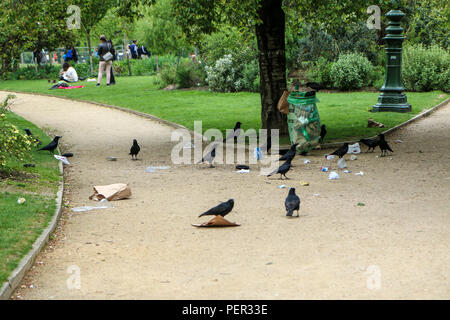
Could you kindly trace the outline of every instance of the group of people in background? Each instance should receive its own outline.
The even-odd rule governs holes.
[[[96,86],[100,86],[104,73],[106,77],[106,85],[109,86],[116,83],[113,70],[113,61],[117,60],[116,52],[111,40],[108,40],[105,35],[100,35],[100,43],[95,50],[95,56],[99,58],[99,62],[97,82]],[[79,78],[75,69],[70,63],[78,63],[78,55],[74,46],[71,46],[64,52],[63,57],[64,62],[61,70],[59,80],[72,83],[83,79]],[[138,47],[137,41],[133,40],[131,44],[129,45],[127,54],[133,59],[142,59],[143,56],[150,57],[150,52],[143,45]]]
[[[131,56],[132,59],[141,59],[143,55],[147,56],[148,57],[150,56],[150,52],[142,45],[143,46],[138,46],[136,40],[133,40],[131,45],[129,45],[129,52]]]

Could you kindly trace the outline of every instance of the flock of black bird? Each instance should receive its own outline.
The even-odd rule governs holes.
[[[293,144],[287,152],[280,157],[279,161],[285,161],[275,170],[266,176],[269,177],[280,173],[280,178],[290,179],[285,175],[292,167],[291,163],[296,155],[296,148],[299,144]],[[376,137],[371,139],[361,139],[360,142],[368,146],[367,152],[374,151],[377,146],[380,148],[382,157],[387,155],[387,151],[393,152],[385,139],[384,134],[380,134]],[[300,199],[295,192],[295,188],[290,188],[287,198],[285,200],[286,216],[292,217],[294,211],[297,211],[297,217],[299,216],[300,204]],[[210,215],[219,215],[223,217],[233,210],[234,204],[234,200],[231,199],[218,205],[201,214],[199,217]],[[214,144],[212,149],[205,155],[202,158],[197,164],[204,162],[208,162],[211,168],[213,168],[212,164],[216,155],[216,149],[218,144]],[[58,143],[62,136],[55,136],[53,140],[47,145],[37,150],[40,151],[48,151],[54,155],[54,150],[58,147]],[[241,122],[237,122],[233,130],[222,142],[227,142],[233,138],[235,143],[241,132]],[[133,143],[130,149],[130,154],[133,160],[137,160],[137,156],[140,151],[140,147],[136,139],[133,139]],[[334,151],[331,155],[335,155],[342,159],[348,152],[349,144],[345,143],[341,147]],[[265,144],[261,148],[262,151],[269,152],[271,148],[271,137],[269,135]],[[327,132],[325,125],[321,125],[320,142],[321,144]],[[26,134],[31,137],[34,137],[29,129],[25,129]],[[41,145],[41,142],[36,138],[34,138],[37,145]],[[315,83],[308,83],[313,87]],[[64,154],[68,156],[72,156],[72,154]],[[316,89],[320,89],[318,86]]]

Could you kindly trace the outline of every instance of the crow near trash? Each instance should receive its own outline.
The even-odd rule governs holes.
[[[296,210],[297,212],[297,218],[299,215],[300,203],[300,199],[295,193],[295,188],[290,188],[289,191],[287,198],[285,200],[286,216],[292,217],[291,216],[293,215],[293,211]]]
[[[228,201],[220,203],[220,204],[199,215],[199,217],[210,215],[218,216],[219,215],[223,217],[229,213],[230,212],[231,212],[234,206],[234,199],[229,199]]]
[[[133,144],[131,148],[130,149],[130,153],[128,154],[132,156],[132,160],[137,160],[137,156],[140,151],[140,147],[136,139],[133,139]]]
[[[332,155],[336,155],[340,157],[338,158],[342,158],[346,154],[348,153],[348,148],[349,144],[348,143],[344,143],[344,145],[332,153],[330,154]]]
[[[46,150],[48,151],[52,154],[54,154],[54,151],[58,146],[59,139],[63,137],[61,136],[55,136],[53,140],[47,145],[37,150],[40,151]]]

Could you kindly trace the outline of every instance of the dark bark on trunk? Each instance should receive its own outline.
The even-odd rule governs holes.
[[[267,129],[280,129],[280,135],[284,135],[288,134],[287,123],[287,117],[278,111],[277,106],[278,101],[286,87],[286,68],[285,45],[285,14],[282,8],[282,0],[264,0],[258,13],[262,23],[256,26],[256,32],[259,55],[260,77],[260,87],[262,107],[261,117],[262,121],[262,128]]]

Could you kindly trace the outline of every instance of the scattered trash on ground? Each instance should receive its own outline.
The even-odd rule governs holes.
[[[309,186],[309,182],[303,181],[302,181],[299,183],[303,186]]]
[[[236,171],[236,173],[250,173],[250,170],[246,169],[248,170],[245,169],[241,169],[241,170]]]
[[[368,121],[368,127],[376,127],[383,128],[384,126],[385,125],[379,122],[374,121],[373,117],[372,119],[371,117]]]
[[[256,147],[254,150],[254,159],[259,160],[263,159],[262,158],[262,156],[261,149],[259,147]]]
[[[146,172],[149,173],[153,173],[157,171],[158,170],[166,170],[170,168],[170,166],[158,166],[156,167],[150,166],[146,168]]]
[[[91,78],[90,79],[86,79],[87,82],[93,82],[97,81],[97,79]]]
[[[35,167],[35,164],[28,163],[23,165],[25,168],[34,167]]]
[[[393,140],[395,141],[393,142],[398,144],[399,143],[403,143],[403,141],[399,139],[395,140]]]
[[[331,172],[330,173],[328,179],[330,180],[339,179],[339,176],[337,172],[333,171]]]
[[[249,166],[245,165],[236,165],[236,169],[239,170],[243,170],[241,169],[248,170],[251,168]]]
[[[357,160],[357,156],[356,155],[352,155],[350,158],[351,161]]]
[[[329,168],[328,170],[328,167],[322,167],[321,165],[320,170],[324,172],[328,172]]]
[[[63,154],[62,155],[62,156],[68,158],[69,157],[73,157],[73,153],[65,153]]]
[[[99,201],[106,198],[109,201],[119,200],[129,198],[131,195],[131,190],[128,184],[119,183],[115,184],[101,186],[94,186],[94,194],[88,198]]]
[[[96,206],[84,206],[72,208],[71,211],[76,212],[83,212],[100,209],[104,209],[113,208],[113,207],[110,202],[106,199],[102,199]]]
[[[286,185],[281,185],[276,188],[282,189],[286,188]]]
[[[27,199],[20,197],[22,198],[18,198],[17,202],[19,205],[24,203],[26,200]]]
[[[364,174],[365,173],[361,171],[357,173],[355,173],[355,175],[359,175],[363,176]]]
[[[348,146],[348,151],[347,153],[353,154],[357,154],[361,153],[361,151],[359,143],[357,143],[359,142],[352,144]]]
[[[312,162],[308,159],[305,159],[304,162],[304,164],[307,164]]]
[[[359,202],[358,201],[357,206],[365,206],[365,204],[361,202]]]
[[[353,171],[349,170],[344,170],[344,173],[351,173]]]
[[[64,164],[69,165],[70,165],[70,163],[67,159],[66,157],[57,155],[54,155],[54,157],[58,160],[62,161]]]
[[[346,162],[344,158],[341,158],[339,159],[337,164],[339,169],[343,169],[348,167],[347,166]]]
[[[208,222],[200,224],[192,224],[192,226],[199,227],[229,227],[240,226],[240,224],[233,223],[229,221],[222,217],[223,216],[217,215],[219,216],[216,216]]]
[[[117,158],[112,156],[105,158],[109,161],[117,161]]]
[[[333,155],[327,155],[325,156],[326,160],[331,160],[335,158],[335,156]]]
[[[320,194],[316,193],[314,194],[312,195],[314,196],[320,196]]]
[[[183,148],[186,149],[194,149],[195,147],[195,145],[191,143],[188,143],[184,145]]]

